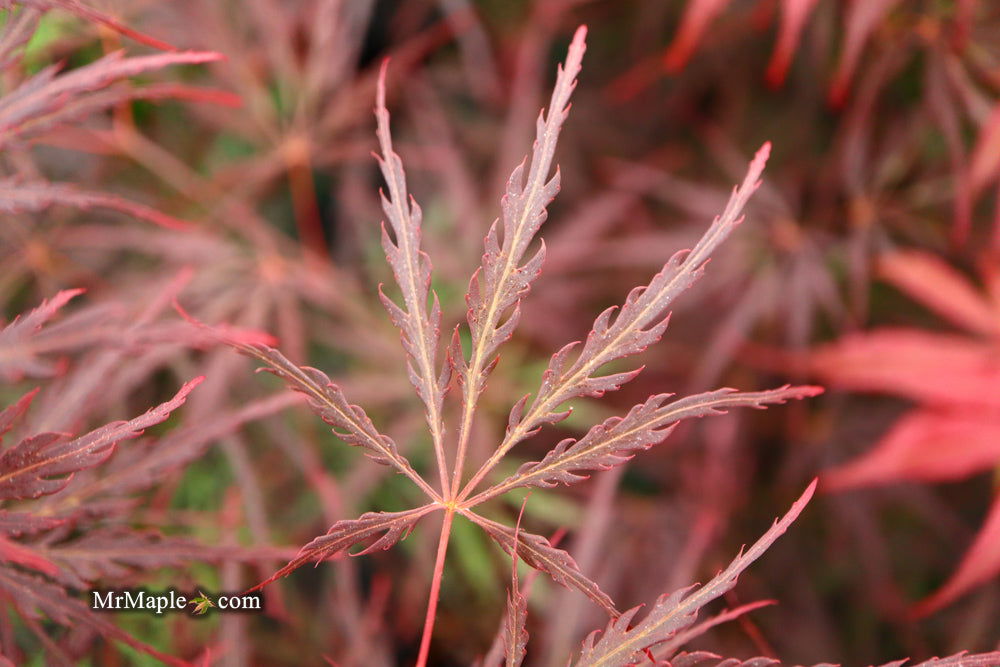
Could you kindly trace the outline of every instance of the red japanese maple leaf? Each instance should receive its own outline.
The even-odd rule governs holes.
[[[885,328],[847,336],[818,350],[811,359],[812,369],[832,385],[850,389],[898,395],[915,401],[917,405],[902,416],[870,451],[830,471],[825,478],[826,489],[841,490],[902,480],[945,481],[960,479],[996,468],[1000,462],[1000,305],[1000,274],[994,264],[984,270],[985,291],[978,290],[971,282],[940,259],[919,251],[900,251],[884,257],[879,270],[885,279],[964,332],[942,333],[912,328]],[[966,592],[1000,573],[1000,494],[996,496],[979,533],[953,575],[939,590],[915,606],[916,615],[934,612]]]

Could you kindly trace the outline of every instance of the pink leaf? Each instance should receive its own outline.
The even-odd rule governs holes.
[[[997,576],[1000,572],[1000,494],[994,500],[987,517],[975,538],[971,546],[965,554],[957,570],[940,589],[916,605],[912,611],[918,616],[925,616],[949,604],[973,588]]]
[[[663,59],[664,68],[669,72],[676,72],[682,69],[690,58],[712,20],[722,12],[728,4],[730,0],[688,0],[678,33],[664,54]]]
[[[969,177],[970,187],[975,195],[996,178],[1000,169],[1000,103],[993,110],[980,129],[969,163]]]
[[[766,78],[771,87],[779,87],[784,81],[791,61],[799,42],[802,31],[810,14],[816,5],[817,0],[781,0],[781,19],[778,37],[774,52],[767,68]]]
[[[856,0],[848,5],[846,12],[846,24],[843,50],[829,93],[830,104],[840,107],[846,99],[850,81],[859,63],[863,49],[881,20],[889,13],[900,0]]]
[[[870,451],[847,463],[833,469],[823,476],[825,490],[833,491],[903,480],[946,481],[965,478],[975,473],[995,467],[1000,461],[1000,411],[978,411],[962,412],[944,409],[924,408],[909,412],[898,420],[889,431]]]
[[[43,556],[27,546],[11,541],[4,537],[0,537],[0,561],[15,563],[51,576],[57,574],[59,570],[58,566]]]
[[[991,336],[1000,334],[1000,309],[993,307],[962,274],[934,255],[916,250],[894,252],[882,257],[879,262],[880,275],[908,295],[957,325],[971,332]]]
[[[122,52],[111,53],[94,62],[58,76],[56,67],[50,66],[26,81],[0,99],[0,147],[13,138],[26,139],[54,125],[84,116],[96,110],[109,107],[131,98],[136,89],[128,89],[109,95],[99,92],[117,81],[146,72],[174,65],[214,62],[223,57],[218,53],[189,51],[126,58]]]
[[[552,358],[534,402],[523,418],[514,421],[508,436],[508,446],[534,431],[542,424],[558,419],[560,414],[552,411],[567,400],[580,396],[598,396],[615,389],[635,376],[638,370],[602,376],[597,374],[607,363],[639,353],[659,340],[668,323],[668,310],[674,299],[700,277],[711,254],[729,235],[742,220],[741,211],[759,184],[759,180],[770,151],[770,143],[765,143],[755,156],[741,185],[735,189],[723,213],[715,219],[693,250],[677,252],[652,279],[648,285],[633,289],[627,296],[618,313],[614,314],[615,308],[609,308],[598,316],[576,360],[570,364],[568,358],[574,345],[566,346]]]
[[[1000,369],[995,346],[959,336],[930,333],[909,329],[879,329],[867,333],[848,335],[836,342],[819,348],[810,358],[810,367],[831,385],[853,390],[879,392],[904,396],[915,400],[947,405],[1000,407],[1000,397],[995,390],[1000,384]]]
[[[157,49],[171,51],[177,49],[170,44],[133,29],[123,24],[117,19],[77,0],[20,0],[20,4],[43,10],[47,10],[56,7],[89,21],[103,25],[135,41]]]

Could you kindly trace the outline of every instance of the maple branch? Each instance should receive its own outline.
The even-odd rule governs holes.
[[[440,375],[435,370],[440,331],[441,311],[437,294],[432,292],[433,304],[428,313],[427,305],[430,289],[432,267],[428,255],[420,249],[422,212],[413,197],[408,195],[405,175],[400,157],[393,150],[390,128],[390,116],[385,104],[385,82],[388,60],[382,63],[377,85],[377,103],[375,113],[377,121],[377,134],[382,156],[375,155],[388,188],[388,196],[380,189],[381,206],[393,229],[395,242],[389,237],[384,221],[382,225],[382,247],[402,292],[405,309],[398,307],[379,287],[379,295],[394,324],[400,329],[403,346],[407,354],[410,380],[424,404],[439,473],[442,496],[448,496],[447,467],[443,441],[442,403],[450,378],[450,364],[445,364]]]
[[[770,151],[770,143],[765,143],[755,156],[741,185],[734,190],[723,213],[716,218],[693,249],[676,253],[652,279],[648,285],[630,291],[616,318],[611,319],[616,307],[610,307],[598,316],[576,360],[570,365],[568,356],[580,343],[569,343],[554,355],[543,377],[543,381],[531,405],[525,413],[526,395],[512,408],[504,441],[467,484],[458,498],[464,500],[512,447],[539,430],[545,423],[553,423],[565,418],[570,412],[555,412],[556,408],[570,399],[581,396],[600,396],[616,389],[636,376],[642,369],[596,377],[596,372],[609,362],[639,353],[659,340],[669,321],[668,308],[675,298],[699,278],[711,253],[721,244],[742,220],[741,211],[759,184],[759,180]]]
[[[467,317],[472,337],[470,357],[466,363],[456,329],[449,356],[456,368],[463,391],[457,455],[453,473],[451,496],[458,494],[476,405],[487,378],[498,358],[495,354],[497,348],[511,336],[519,319],[521,299],[539,273],[545,254],[544,242],[535,255],[522,266],[521,262],[533,238],[547,217],[546,207],[559,190],[560,178],[558,168],[551,180],[547,180],[561,127],[568,114],[570,97],[574,89],[585,49],[586,26],[581,26],[576,31],[563,68],[559,68],[547,115],[540,114],[536,124],[536,135],[527,182],[522,184],[524,161],[515,169],[508,180],[506,193],[502,199],[503,239],[498,243],[496,220],[485,238],[485,250],[480,267],[473,276],[466,298],[469,306]],[[501,323],[502,315],[513,308],[507,320]]]

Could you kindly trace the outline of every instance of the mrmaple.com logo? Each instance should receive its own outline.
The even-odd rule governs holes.
[[[241,593],[208,595],[201,591],[189,597],[173,589],[163,591],[153,592],[142,589],[122,589],[120,590],[93,590],[88,592],[91,609],[97,611],[129,611],[150,612],[158,615],[168,612],[188,611],[193,614],[200,615],[205,613],[210,609],[226,612],[252,612],[261,610],[261,593]]]

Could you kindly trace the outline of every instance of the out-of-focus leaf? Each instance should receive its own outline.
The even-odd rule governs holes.
[[[11,65],[17,62],[21,47],[28,43],[36,31],[42,12],[33,8],[27,8],[19,12],[8,10],[8,16],[0,32],[0,70],[5,70]]]
[[[768,65],[766,76],[769,84],[775,87],[780,86],[784,81],[790,64],[799,43],[802,31],[810,15],[816,4],[817,0],[781,0],[781,20],[775,49]]]
[[[994,468],[1000,460],[1000,410],[960,411],[927,407],[914,410],[902,416],[871,450],[843,465],[834,468],[824,475],[824,489],[832,491],[904,480],[947,481],[965,478],[976,473]]]
[[[88,114],[99,108],[106,108],[141,93],[141,89],[126,88],[112,96],[100,96],[100,91],[119,80],[145,72],[179,64],[197,64],[217,61],[223,57],[218,53],[192,51],[132,57],[127,57],[121,52],[112,53],[92,63],[58,76],[56,66],[47,67],[0,99],[0,147],[15,139],[27,139],[50,127]]]
[[[725,9],[730,0],[688,0],[681,23],[676,36],[664,54],[663,59],[664,68],[669,72],[678,72],[687,63],[712,20]]]
[[[16,537],[22,535],[46,531],[65,523],[65,520],[57,517],[38,516],[28,512],[16,512],[0,510],[0,534]]]
[[[889,254],[880,265],[884,276],[906,293],[954,323],[976,334],[976,338],[925,332],[917,329],[885,329],[847,336],[818,350],[811,358],[812,368],[834,386],[899,395],[921,402],[922,406],[906,413],[870,451],[829,471],[823,478],[828,489],[837,490],[903,480],[949,481],[995,468],[1000,459],[1000,371],[997,342],[1000,313],[985,296],[980,296],[966,279],[938,259],[919,251]],[[956,572],[941,589],[915,607],[920,616],[934,612],[1000,571],[1000,503],[995,502],[987,521]]]
[[[146,206],[111,194],[83,190],[71,185],[41,181],[26,182],[15,179],[2,179],[0,183],[0,212],[9,213],[40,212],[54,205],[61,205],[84,209],[100,208],[114,210],[171,229],[186,229],[190,227],[189,223]]]
[[[996,349],[994,345],[959,336],[931,333],[913,329],[886,329],[848,335],[836,342],[819,348],[811,357],[810,367],[831,385],[852,390],[896,394],[920,401],[944,405],[1000,407],[1000,395],[995,391],[1000,382],[1000,364],[995,363]]]
[[[915,605],[913,611],[916,616],[925,616],[949,604],[965,593],[1000,574],[1000,495],[997,495],[983,524],[953,575],[933,594]],[[991,664],[985,663],[961,662],[956,664]]]
[[[37,571],[52,576],[56,575],[59,570],[58,566],[47,558],[33,549],[22,544],[0,537],[0,561],[14,563]]]
[[[861,57],[862,51],[880,22],[900,0],[866,0],[852,3],[847,7],[845,17],[846,25],[843,49],[829,92],[829,101],[836,106],[841,106],[846,99],[850,83]]]
[[[185,384],[171,400],[153,408],[140,416],[128,421],[110,423],[83,436],[70,440],[62,434],[46,433],[27,438],[0,453],[0,499],[35,498],[58,491],[66,485],[74,472],[96,465],[108,457],[118,442],[139,436],[146,428],[160,423],[185,402],[187,395],[204,379],[199,377]]]
[[[940,259],[931,254],[915,250],[893,252],[882,257],[879,263],[879,272],[882,277],[920,303],[957,325],[973,333],[990,336],[1000,334],[1000,311],[989,303],[964,276]]]
[[[34,334],[70,300],[86,290],[80,289],[60,291],[55,297],[46,301],[26,315],[15,317],[0,333],[0,374],[9,379],[18,379],[23,376],[40,377],[52,375],[55,371],[55,366],[40,357],[37,352],[27,349],[27,344]],[[26,396],[28,403],[18,403],[17,413],[4,411],[7,416],[7,427],[0,430],[0,434],[9,429],[10,421],[25,409],[31,398]]]
[[[995,179],[1000,169],[1000,104],[998,104],[986,120],[981,128],[974,147],[969,165],[969,176],[970,186],[974,192],[979,191],[991,181]]]
[[[77,0],[18,0],[18,4],[42,11],[58,8],[91,22],[103,25],[135,41],[157,49],[172,51],[176,48],[168,43],[126,26],[117,19],[108,14]]]
[[[0,595],[12,601],[21,614],[33,618],[47,617],[56,622],[68,626],[81,625],[128,645],[142,652],[155,657],[166,664],[178,667],[187,667],[187,662],[166,654],[136,639],[116,626],[109,618],[95,613],[81,600],[70,597],[64,589],[40,577],[16,571],[9,568],[0,568]]]

